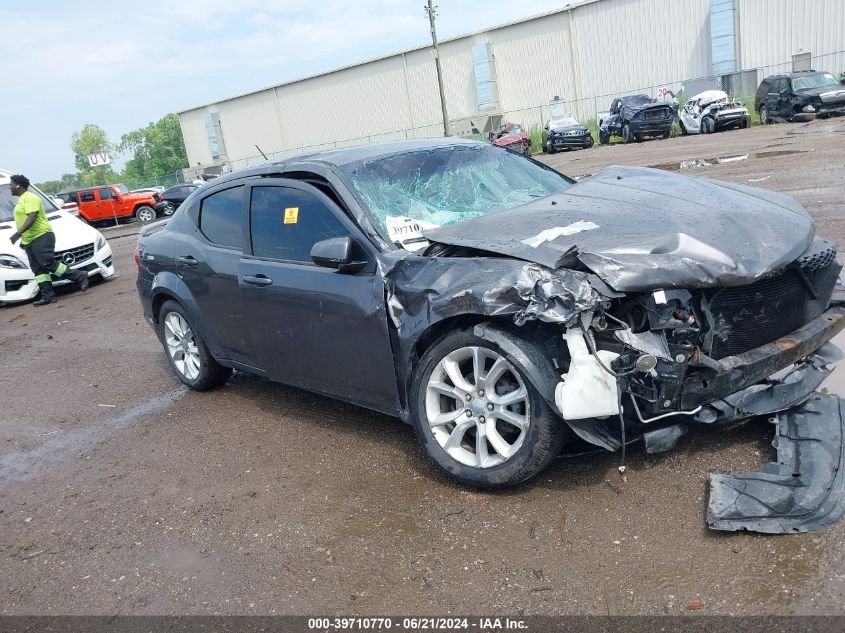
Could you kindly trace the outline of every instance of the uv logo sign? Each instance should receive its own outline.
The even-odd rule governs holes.
[[[90,155],[87,158],[90,166],[93,167],[110,164],[111,161],[108,153],[99,153]]]

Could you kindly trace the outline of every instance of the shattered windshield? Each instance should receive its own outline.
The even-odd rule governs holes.
[[[801,91],[805,90],[838,85],[839,83],[831,74],[827,73],[815,74],[797,78],[793,78],[792,82],[794,91]]]
[[[514,207],[561,191],[574,184],[565,176],[497,146],[484,144],[462,144],[414,151],[355,162],[343,167],[356,195],[392,241],[398,242],[410,231],[420,235],[422,229],[448,225]]]
[[[580,125],[576,119],[570,116],[565,116],[561,117],[553,118],[550,122],[549,127],[552,128],[559,127],[576,126]]]

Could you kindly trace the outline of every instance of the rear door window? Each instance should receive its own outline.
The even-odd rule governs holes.
[[[95,201],[94,191],[89,191],[79,193],[79,198],[80,202],[91,202]]]
[[[243,225],[245,209],[243,198],[243,185],[215,193],[202,200],[199,217],[199,228],[202,233],[209,241],[222,246],[241,249],[243,244]]]
[[[311,263],[310,253],[314,244],[325,239],[350,235],[350,231],[331,208],[314,193],[281,186],[257,186],[252,188],[250,223],[253,254],[258,257],[306,263]]]

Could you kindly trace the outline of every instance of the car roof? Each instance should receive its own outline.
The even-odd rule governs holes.
[[[707,101],[717,100],[719,99],[728,98],[728,96],[724,91],[718,90],[706,90],[691,97],[690,100],[697,99]]]
[[[798,77],[806,75],[817,74],[833,74],[826,71],[806,70],[804,71],[795,71],[786,73],[782,73],[768,76],[763,80],[778,78],[787,78]]]
[[[220,176],[212,181],[215,186],[250,175],[264,175],[287,166],[308,163],[322,163],[337,167],[364,160],[375,159],[412,151],[459,146],[489,146],[490,144],[477,141],[449,137],[445,138],[433,138],[413,139],[335,149],[307,154],[295,155],[279,159],[272,159],[262,164],[245,168]]]

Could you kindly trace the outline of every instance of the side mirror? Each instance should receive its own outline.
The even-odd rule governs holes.
[[[343,273],[352,273],[357,272],[364,268],[368,263],[366,259],[362,257],[356,258],[356,252],[361,250],[351,236],[331,238],[315,243],[311,251],[311,259],[318,266],[335,269]]]

